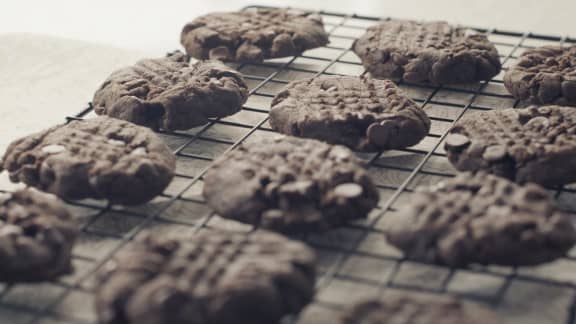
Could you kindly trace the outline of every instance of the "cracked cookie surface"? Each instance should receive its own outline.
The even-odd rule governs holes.
[[[390,291],[386,290],[382,297],[362,301],[347,309],[339,323],[344,324],[381,324],[385,323],[404,324],[436,324],[440,323],[447,324],[497,324],[502,322],[495,313],[480,305],[445,295],[419,293],[402,291]]]
[[[226,117],[239,111],[247,99],[247,86],[241,74],[236,71],[217,61],[201,61],[191,65],[187,61],[187,57],[181,52],[170,53],[166,58],[141,60],[132,66],[123,68],[112,73],[96,92],[92,103],[96,113],[129,121],[136,124],[157,129],[178,130],[187,129],[205,124],[209,122],[208,118]]]
[[[98,278],[99,283],[96,294],[96,306],[100,322],[104,324],[157,324],[161,323],[202,324],[235,324],[239,323],[270,324],[277,323],[284,315],[297,313],[313,299],[315,278],[315,257],[313,252],[302,243],[288,239],[277,234],[263,231],[247,233],[231,233],[207,231],[189,236],[177,236],[169,238],[158,238],[150,235],[135,246],[106,265]]]
[[[328,44],[328,36],[324,29],[323,23],[320,15],[293,9],[252,9],[236,12],[226,12],[214,13],[199,17],[185,26],[181,34],[181,42],[190,56],[200,59],[215,59],[227,61],[248,62],[255,62],[267,59],[298,55],[307,50]]]
[[[576,233],[569,216],[557,209],[554,202],[544,189],[535,184],[518,185],[503,178],[481,172],[475,174],[463,173],[452,179],[442,182],[435,186],[419,190],[413,194],[410,204],[385,219],[385,232],[387,240],[404,252],[408,258],[456,267],[464,267],[473,263],[517,266],[526,265],[534,265],[551,261],[564,256],[576,241]]]
[[[359,151],[376,151],[402,148],[416,144],[426,136],[430,128],[430,120],[423,110],[403,93],[392,81],[357,77],[321,76],[316,78],[293,81],[273,99],[270,114],[270,123],[272,128],[282,133],[300,137],[312,138],[325,141],[332,144],[340,144]]]
[[[507,109],[488,111],[467,115],[455,124],[446,137],[445,148],[450,161],[459,171],[469,171],[484,170],[497,175],[502,176],[520,183],[533,182],[548,186],[562,185],[576,181],[576,110],[570,107],[550,106],[524,108],[522,109]]]
[[[549,46],[545,46],[527,50],[521,54],[516,64],[507,71],[504,77],[504,84],[511,94],[518,99],[525,100],[532,103],[539,104],[552,104],[576,106],[576,46],[567,47]]]
[[[364,66],[374,77],[400,79],[416,83],[448,84],[455,83],[465,83],[491,79],[501,71],[501,65],[497,50],[485,35],[477,34],[469,35],[470,31],[452,26],[444,22],[432,22],[422,23],[405,20],[389,20],[367,29],[366,33],[354,43],[353,50],[361,59]]]
[[[73,121],[67,124],[58,126],[21,138],[11,143],[7,149],[0,167],[8,171],[11,180],[15,182],[20,181],[44,191],[49,192],[66,199],[81,199],[85,198],[108,199],[111,203],[128,204],[137,204],[146,202],[162,192],[172,179],[175,166],[175,157],[167,146],[151,130],[122,120],[106,117],[99,117],[80,121]]]
[[[348,149],[342,146],[337,146],[310,139],[302,139],[280,135],[277,139],[267,139],[260,142],[243,145],[219,158],[205,175],[203,194],[207,202],[220,216],[282,232],[296,233],[320,231],[339,226],[353,220],[366,217],[367,213],[376,206],[379,198],[377,191],[359,159]]]
[[[77,229],[68,212],[58,200],[45,194],[28,189],[12,193],[0,194],[0,282],[33,282],[53,279],[65,274],[72,272],[71,251],[77,235]]]

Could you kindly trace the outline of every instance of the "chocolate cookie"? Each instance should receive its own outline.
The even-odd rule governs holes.
[[[432,187],[420,190],[412,196],[411,202],[397,213],[391,214],[386,221],[385,233],[389,242],[405,252],[408,258],[460,267],[474,263],[518,266],[523,265],[533,265],[551,261],[564,255],[576,243],[576,232],[569,217],[559,211],[545,190],[535,184],[518,185],[503,178],[481,172],[475,174],[465,173]]]
[[[504,76],[504,83],[506,87],[514,97],[537,104],[548,104],[569,105],[576,106],[576,46],[566,47],[546,46],[527,50],[520,56],[517,64],[509,69]]]
[[[0,194],[0,282],[32,282],[52,279],[72,271],[71,258],[71,251],[77,234],[77,230],[67,210],[53,197],[29,189],[11,193]]]
[[[206,232],[190,237],[155,238],[151,236],[137,245],[133,250],[107,265],[104,272],[99,276],[99,283],[96,294],[96,307],[101,324],[158,324],[162,323],[181,324],[236,324],[240,323],[263,324],[276,324],[284,315],[297,313],[313,298],[315,277],[315,258],[313,252],[302,243],[290,240],[277,234],[259,231],[246,234],[240,233]]]
[[[425,137],[430,128],[430,121],[425,113],[397,87],[392,81],[367,78],[334,76],[322,76],[292,82],[274,98],[270,112],[270,126],[279,132],[296,136],[319,139],[333,144],[341,144],[360,151],[375,151],[402,148],[416,144]]]
[[[471,34],[469,30],[452,26],[444,22],[433,22],[421,23],[403,20],[390,20],[367,29],[366,33],[354,43],[353,50],[361,59],[365,68],[375,77],[386,78],[400,78],[410,82],[439,84],[466,83],[482,80],[489,80],[500,72],[501,66],[497,50],[484,34]]]
[[[205,124],[212,118],[229,116],[239,111],[247,98],[247,86],[242,76],[236,71],[217,61],[203,61],[190,65],[185,55],[179,52],[175,52],[165,58],[141,60],[132,66],[121,69],[113,73],[101,86],[96,92],[93,101],[94,111],[100,115],[106,115],[156,129],[160,127],[170,130],[187,129]]]
[[[268,139],[260,142],[242,146],[220,157],[206,173],[203,194],[207,203],[211,207],[221,216],[262,227],[282,232],[302,232],[319,231],[342,225],[352,220],[365,217],[370,210],[375,207],[379,199],[377,191],[357,157],[345,147],[326,144],[315,140],[290,137],[283,137],[275,139]]]
[[[485,170],[491,173],[508,178],[520,183],[533,182],[549,186],[560,185],[576,181],[576,112],[574,108],[554,106],[545,106],[538,108],[493,110],[469,115],[460,120],[450,131],[445,142],[445,148],[449,159],[458,170],[465,171]]]
[[[215,59],[227,61],[261,61],[265,59],[299,55],[306,50],[326,45],[328,41],[328,36],[324,29],[320,15],[292,9],[254,9],[237,12],[224,12],[214,13],[199,17],[185,26],[181,34],[181,42],[190,56],[200,59]]]
[[[347,310],[340,321],[340,324],[437,324],[497,324],[502,322],[495,313],[477,304],[460,300],[448,295],[435,295],[411,292],[394,292],[386,291],[381,298],[366,300],[356,304]]]
[[[116,119],[105,117],[100,117],[81,121],[73,121],[67,124],[54,127],[19,139],[10,144],[0,165],[0,169],[8,170],[12,182],[20,181],[45,191],[53,193],[66,199],[103,198],[113,203],[128,204],[137,204],[146,202],[162,192],[172,179],[175,166],[175,158],[168,147],[149,129]]]

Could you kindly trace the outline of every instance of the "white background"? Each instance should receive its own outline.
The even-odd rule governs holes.
[[[509,29],[535,31],[551,34],[576,34],[576,0],[375,0],[337,0],[321,1],[303,0],[265,1],[197,0],[159,0],[155,1],[135,0],[71,0],[21,1],[1,0],[0,11],[0,32],[27,32],[40,33],[97,42],[158,53],[177,47],[180,30],[184,23],[199,15],[213,11],[236,10],[251,4],[262,4],[278,6],[289,6],[369,15],[434,20],[447,20],[451,22],[483,27],[499,27]]]

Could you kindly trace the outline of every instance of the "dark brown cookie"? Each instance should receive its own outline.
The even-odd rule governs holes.
[[[566,184],[576,181],[576,112],[574,108],[554,106],[546,106],[538,108],[493,110],[469,115],[456,123],[447,136],[445,146],[449,159],[458,170],[465,171],[484,170],[494,174],[508,178],[520,183],[533,182],[549,186]]]
[[[273,129],[285,134],[322,140],[332,144],[341,144],[360,151],[375,151],[402,148],[416,144],[427,135],[430,127],[430,121],[422,109],[405,95],[392,81],[368,78],[333,76],[322,76],[292,82],[274,98],[270,112],[270,123]]]
[[[481,172],[474,175],[470,173],[463,173],[452,179],[442,182],[435,186],[420,190],[413,195],[410,203],[397,213],[392,214],[386,219],[385,230],[387,240],[406,253],[406,257],[429,262],[434,262],[456,267],[462,267],[474,263],[518,266],[523,265],[533,265],[551,261],[564,255],[576,243],[576,232],[569,217],[558,210],[546,191],[535,184],[518,185],[503,178]]]
[[[354,305],[346,311],[339,323],[344,324],[438,324],[497,324],[502,322],[495,313],[478,304],[460,300],[448,295],[435,295],[411,292],[386,291],[381,298],[366,300]]]
[[[137,204],[146,202],[162,192],[172,179],[175,166],[175,158],[168,147],[149,129],[116,119],[105,117],[100,117],[81,121],[73,121],[67,124],[54,127],[19,139],[10,144],[3,158],[0,168],[8,171],[13,182],[20,181],[45,191],[53,193],[66,199],[103,198],[113,203],[128,204]]]
[[[259,231],[246,234],[242,233],[204,232],[191,237],[153,238],[151,234],[147,239],[137,244],[133,250],[109,263],[99,278],[96,303],[100,324],[236,324],[240,323],[263,324],[276,324],[284,315],[297,313],[313,298],[315,277],[315,258],[313,252],[302,243],[290,240],[277,234]]]
[[[537,104],[548,104],[569,105],[576,106],[576,46],[565,47],[546,46],[527,50],[520,56],[518,62],[505,73],[504,80],[504,84],[511,94],[518,99],[525,100]]]
[[[501,71],[501,65],[497,50],[493,44],[489,42],[486,36],[481,34],[469,35],[470,31],[466,29],[454,27],[444,22],[433,22],[421,23],[403,20],[390,20],[369,28],[367,32],[357,40],[353,46],[353,50],[361,59],[365,68],[375,77],[386,78],[399,78],[410,82],[439,84],[464,83],[490,79]]]
[[[247,98],[247,86],[242,76],[236,71],[217,61],[203,61],[190,65],[185,55],[179,52],[175,52],[165,58],[141,60],[132,66],[121,69],[113,73],[101,86],[96,92],[93,101],[94,111],[100,115],[106,115],[156,129],[161,127],[170,130],[187,129],[205,124],[212,118],[229,116],[239,111]]]
[[[67,210],[53,197],[29,189],[12,193],[0,194],[0,282],[28,282],[49,280],[72,271],[71,258],[71,251],[77,234],[77,230]]]
[[[349,150],[342,146],[335,146],[309,139],[279,136],[279,138],[241,146],[218,159],[205,175],[203,194],[207,202],[220,216],[278,231],[294,233],[299,232],[321,231],[344,224],[352,220],[363,218],[378,203],[378,193],[363,167],[361,161]]]
[[[261,61],[265,59],[299,55],[306,50],[326,45],[328,41],[328,36],[324,30],[323,24],[320,15],[292,9],[255,9],[236,12],[224,12],[214,13],[199,17],[185,26],[181,34],[181,42],[190,56],[200,59],[215,59],[227,61]]]

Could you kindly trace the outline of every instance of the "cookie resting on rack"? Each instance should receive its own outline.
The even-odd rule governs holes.
[[[527,50],[520,55],[518,62],[507,71],[504,77],[504,84],[509,91],[515,98],[523,100],[536,104],[552,104],[576,106],[576,45],[568,47],[546,46]]]
[[[495,313],[488,309],[475,303],[464,301],[448,295],[429,294],[403,291],[390,291],[386,290],[381,297],[362,301],[347,309],[338,324],[440,324],[498,324],[502,322]]]
[[[147,128],[117,119],[106,117],[98,117],[91,119],[73,121],[67,124],[57,126],[19,139],[11,143],[5,152],[0,168],[9,172],[10,179],[15,182],[23,182],[44,191],[52,193],[63,198],[72,200],[88,198],[107,199],[112,203],[129,205],[143,203],[150,200],[162,192],[172,179],[175,166],[175,157],[170,150],[157,135]]]
[[[389,242],[403,251],[408,258],[456,267],[464,267],[470,264],[522,266],[539,264],[552,261],[565,255],[576,242],[576,233],[569,216],[560,211],[544,189],[535,184],[528,184],[521,186],[503,178],[481,172],[475,174],[464,173],[429,188],[418,188],[407,205],[385,219],[384,231]]]
[[[72,272],[71,253],[77,234],[77,229],[69,213],[55,197],[30,189],[10,193],[0,193],[0,282],[34,282],[54,279],[58,277]]]
[[[455,124],[446,137],[445,148],[450,161],[459,171],[472,171],[483,170],[515,181],[520,183],[533,182],[547,186],[554,186],[566,184],[576,181],[576,109],[570,107],[550,106],[542,106],[523,109],[505,109],[488,111],[467,115]]]
[[[249,323],[254,324],[276,324],[285,315],[297,313],[313,299],[315,278],[315,257],[313,252],[302,243],[285,238],[278,234],[261,231],[248,233],[231,233],[206,231],[192,236],[157,237],[152,234],[131,249],[107,264],[97,278],[96,307],[100,323],[105,324],[225,324]]]
[[[364,218],[377,204],[379,198],[378,193],[359,159],[348,148],[327,144],[316,140],[277,135],[277,138],[243,145],[219,158],[205,175],[203,194],[208,205],[221,216],[257,226],[282,232],[293,233],[322,231],[345,224],[351,221]]]
[[[447,84],[467,83],[485,80],[489,80],[500,72],[501,66],[498,53],[495,47],[485,35],[474,33],[468,29],[452,26],[444,22],[419,22],[404,20],[389,20],[375,26],[369,27],[364,35],[359,38],[353,45],[353,50],[360,58],[365,68],[373,77],[399,79],[416,83]]]
[[[403,148],[417,144],[426,136],[430,128],[430,120],[424,111],[404,94],[392,81],[360,77],[332,76],[322,76],[292,82],[274,98],[270,112],[270,123],[272,128],[282,133],[300,137],[313,138],[333,144],[340,144],[359,151],[376,151]]]
[[[237,12],[220,12],[208,14],[197,18],[185,25],[181,33],[181,42],[189,55],[198,59],[214,59],[226,61],[247,62],[256,62],[268,59],[299,55],[304,51],[329,44],[328,35],[324,30],[321,15],[293,9],[248,9]]]
[[[226,117],[239,111],[247,98],[247,86],[240,73],[217,61],[203,61],[190,65],[186,56],[180,52],[174,52],[163,58],[141,60],[134,65],[120,69],[111,74],[95,93],[92,104],[96,113],[129,121],[136,124],[156,129],[179,130],[188,129],[208,123],[208,118]]]

